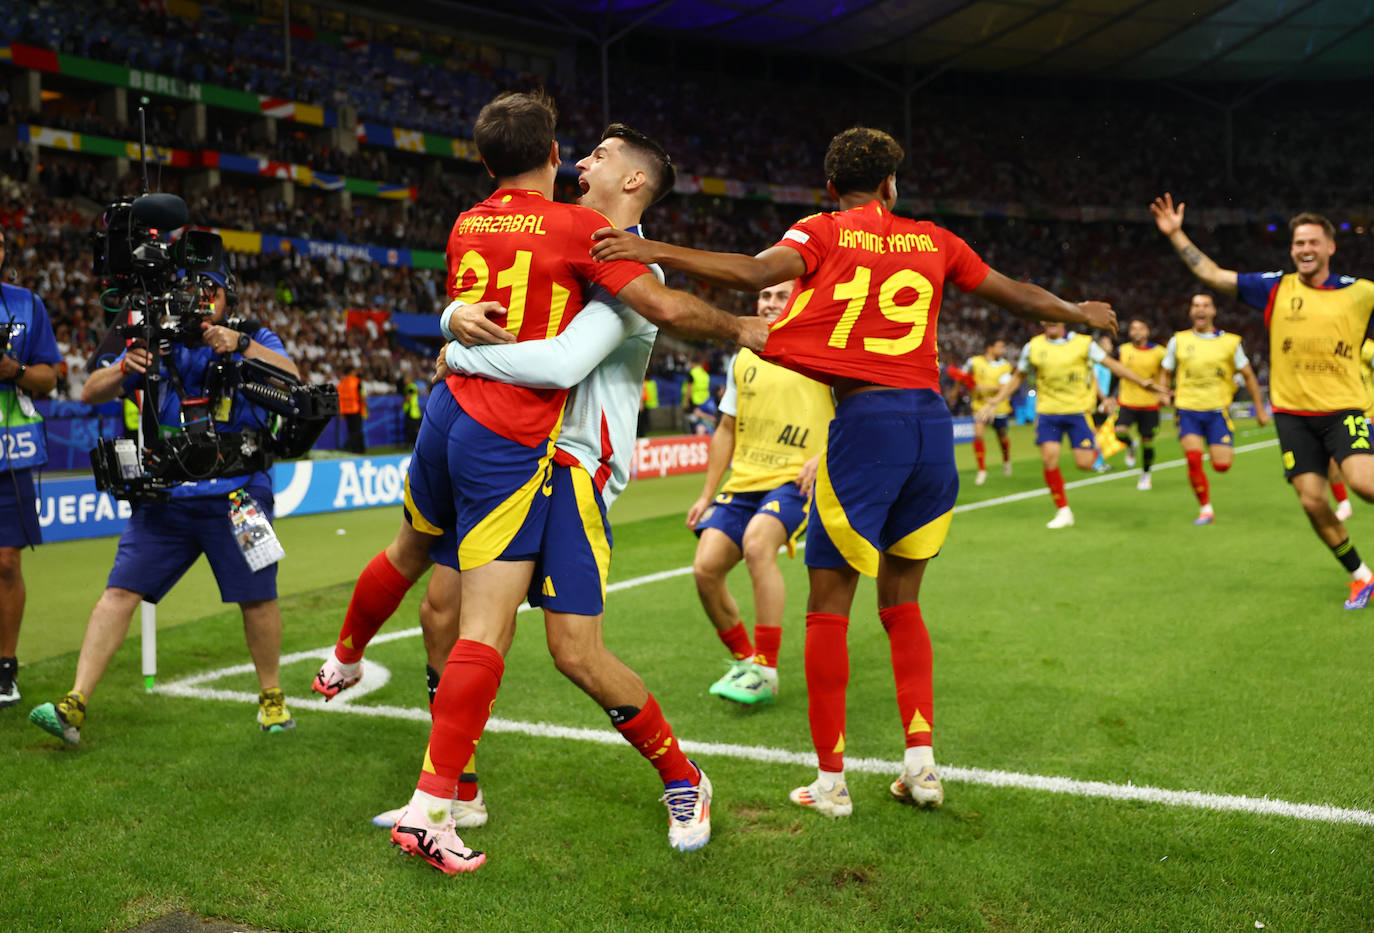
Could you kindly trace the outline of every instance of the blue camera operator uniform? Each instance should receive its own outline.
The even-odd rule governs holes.
[[[270,521],[273,503],[270,478],[265,471],[246,475],[185,483],[173,489],[169,500],[135,503],[129,525],[121,537],[106,590],[93,610],[85,636],[72,690],[59,700],[33,709],[31,722],[72,744],[79,742],[87,700],[125,636],[134,610],[142,599],[158,602],[204,552],[225,602],[238,602],[243,612],[245,634],[261,686],[258,720],[263,731],[277,732],[294,727],[278,682],[281,630],[275,562],[255,572],[250,568],[230,517],[231,493],[246,492]],[[173,344],[169,355],[187,398],[202,397],[208,367],[217,357],[232,354],[262,360],[296,376],[296,366],[284,356],[281,338],[262,327],[250,336],[219,325],[226,308],[226,277],[219,273],[199,273],[213,285],[214,317],[202,325],[203,346]],[[144,373],[152,358],[146,349],[138,346],[123,353],[111,366],[92,375],[83,390],[83,400],[93,404],[146,388]],[[266,410],[235,397],[228,412],[205,412],[203,417],[215,417],[216,428],[229,431],[266,426],[269,416]],[[158,388],[158,421],[165,429],[183,427],[182,401],[168,373]]]
[[[31,402],[31,396],[46,396],[56,386],[57,364],[63,362],[44,303],[32,291],[5,283],[0,286],[0,404],[0,708],[11,706],[22,698],[17,686],[17,644],[26,599],[21,564],[22,548],[41,544],[33,470],[48,462],[43,421]],[[0,266],[4,261],[5,231],[0,230]]]

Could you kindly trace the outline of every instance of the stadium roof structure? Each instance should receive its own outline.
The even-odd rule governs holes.
[[[699,41],[736,43],[831,56],[885,70],[895,65],[922,73],[951,71],[1177,82],[1243,82],[1282,79],[1339,80],[1374,76],[1374,0],[504,0],[499,7],[506,18],[524,18],[548,27],[555,18],[592,41],[612,42],[635,28],[663,29]],[[473,3],[449,4],[476,10]]]

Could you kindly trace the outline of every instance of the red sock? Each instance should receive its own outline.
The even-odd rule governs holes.
[[[929,636],[917,602],[912,602],[880,610],[879,615],[889,639],[899,712],[905,732],[906,747],[930,746],[933,720],[932,650]]]
[[[481,736],[497,694],[504,669],[504,662],[499,652],[486,644],[460,638],[451,652],[432,707],[433,723],[425,764],[417,788],[438,797],[454,799],[458,784]]]
[[[781,627],[756,624],[754,630],[755,654],[754,658],[755,662],[766,667],[776,668],[782,633]]]
[[[1337,503],[1341,503],[1348,500],[1348,492],[1344,483],[1338,482],[1332,482],[1330,485],[1333,496]]]
[[[1010,444],[1009,437],[1001,437],[999,439],[1002,452],[1003,463],[1009,462],[1010,458]]]
[[[471,801],[476,799],[479,786],[476,771],[468,770],[461,775],[457,786],[456,799],[464,801]]]
[[[1187,470],[1190,482],[1201,506],[1210,505],[1209,485],[1202,466],[1202,452],[1197,450],[1185,451],[1187,463]]]
[[[356,663],[362,658],[366,646],[395,611],[413,583],[396,570],[383,551],[372,559],[358,578],[335,649],[336,658],[343,663]]]
[[[615,726],[624,738],[640,752],[656,769],[665,784],[675,781],[691,781],[697,777],[698,771],[686,757],[654,698],[651,693],[647,702],[635,716],[626,722]]]
[[[1050,491],[1053,501],[1058,508],[1063,508],[1067,506],[1067,501],[1062,474],[1059,468],[1043,469],[1044,480]]]
[[[980,437],[975,437],[973,441],[973,447],[975,454],[978,470],[985,470],[985,462],[986,448],[984,440]]]
[[[735,660],[740,660],[751,658],[756,652],[751,644],[749,634],[742,621],[738,621],[735,626],[728,630],[723,632],[718,631],[718,635]]]
[[[808,697],[808,712],[813,742],[816,747],[819,769],[837,773],[843,770],[846,689],[849,676],[849,662],[847,646],[848,618],[837,614],[807,612],[806,619],[805,662]]]

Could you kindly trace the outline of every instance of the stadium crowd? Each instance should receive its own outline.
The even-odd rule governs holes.
[[[1350,204],[1348,166],[1363,159],[1363,143],[1358,134],[1329,134],[1320,146],[1295,155],[1287,137],[1274,128],[1271,104],[1290,94],[1318,124],[1350,118],[1350,109],[1367,111],[1367,101],[1330,98],[1314,105],[1296,88],[1278,90],[1233,114],[1233,172],[1228,172],[1225,135],[1216,107],[1119,86],[1072,88],[1034,82],[991,88],[973,81],[912,98],[912,172],[903,191],[927,198],[1054,205],[1104,205],[1137,209],[1162,190],[1185,191],[1196,205],[1289,213],[1314,204],[1366,209],[1370,204]],[[362,120],[468,138],[475,108],[498,90],[548,84],[560,104],[562,126],[578,148],[597,138],[602,124],[599,68],[584,68],[569,88],[533,73],[494,69],[476,56],[427,59],[377,42],[342,46],[293,38],[291,72],[283,72],[281,36],[275,24],[232,22],[204,7],[200,21],[184,20],[128,0],[114,6],[21,0],[0,21],[0,33],[7,39],[183,78],[330,107],[352,104]],[[671,47],[648,63],[627,56],[613,61],[612,115],[656,137],[687,172],[744,181],[819,187],[822,174],[819,156],[832,132],[857,122],[890,127],[902,121],[899,99],[855,73],[807,79],[803,94],[793,82],[729,79],[728,92],[708,64]],[[397,184],[420,184],[419,161],[371,145],[352,155],[319,147],[289,123],[274,144],[250,137],[244,120],[229,119],[213,129],[210,148],[305,164],[323,171]],[[43,122],[134,139],[133,127],[112,125],[89,114],[43,112]],[[191,146],[169,120],[154,133],[161,145]],[[771,101],[768,107],[739,108],[739,98]]]

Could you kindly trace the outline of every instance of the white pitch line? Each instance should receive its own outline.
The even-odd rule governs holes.
[[[1175,807],[1276,816],[1307,821],[1374,826],[1374,812],[1322,804],[1303,804],[1269,798],[1174,790],[1143,785],[1081,780],[998,770],[941,765],[942,779],[957,783],[1027,790],[1120,801],[1137,801]],[[679,739],[682,749],[689,754],[733,758],[759,763],[815,767],[815,752],[797,752],[778,748]],[[492,717],[484,731],[519,734],[539,738],[571,740],[613,746],[625,744],[622,736],[613,730],[563,726],[541,722],[525,722]],[[193,685],[231,673],[248,673],[252,665],[242,665],[156,687],[156,692],[167,696],[251,703],[257,700],[256,694]],[[343,705],[314,698],[292,699],[291,706],[319,711],[429,723],[430,715],[427,709],[382,705]],[[892,775],[900,773],[903,763],[873,758],[846,758],[846,771]],[[303,652],[292,659],[325,656],[327,648],[317,652]]]
[[[1049,491],[1045,486],[1036,489],[980,501],[958,505],[954,509],[955,514],[1048,495]],[[1143,471],[1138,468],[1110,473],[1065,483],[1066,490],[1118,480],[1140,475]],[[1234,447],[1234,452],[1238,454],[1277,446],[1277,439],[1272,439]],[[1186,459],[1178,459],[1155,464],[1151,469],[1155,471],[1180,467],[1186,465]]]

